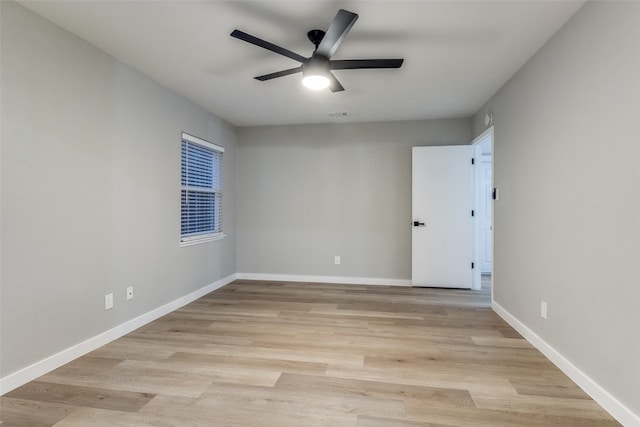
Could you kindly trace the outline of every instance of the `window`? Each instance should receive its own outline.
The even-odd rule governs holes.
[[[181,246],[189,245],[223,238],[222,225],[222,164],[224,148],[188,134],[182,132],[181,156]]]

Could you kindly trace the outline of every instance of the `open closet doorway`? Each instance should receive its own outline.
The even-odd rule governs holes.
[[[492,287],[493,237],[493,208],[492,204],[493,182],[493,126],[471,141],[474,147],[475,169],[475,239],[475,257],[476,267],[474,271],[474,289],[490,292]]]

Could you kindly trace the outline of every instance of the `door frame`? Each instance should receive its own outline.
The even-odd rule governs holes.
[[[477,212],[480,205],[480,197],[481,193],[479,187],[481,182],[480,175],[479,161],[481,157],[481,149],[483,145],[490,144],[491,154],[491,186],[493,189],[494,183],[494,127],[491,126],[472,140],[471,144],[474,148],[476,162],[475,181],[474,185],[475,193],[475,207]],[[476,261],[476,267],[474,270],[473,290],[481,290],[481,270],[479,267],[479,261],[482,248],[482,240],[481,235],[482,231],[480,225],[480,215],[476,215],[474,223],[474,257]],[[493,293],[494,245],[494,210],[492,205],[491,222],[491,258],[492,262],[491,267],[491,288]]]

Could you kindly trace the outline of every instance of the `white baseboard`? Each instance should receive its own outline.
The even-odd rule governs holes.
[[[492,302],[492,309],[511,326],[515,329],[528,341],[542,353],[563,372],[608,412],[624,426],[629,427],[636,426],[640,426],[640,416],[636,414],[623,404],[556,350],[494,300]]]
[[[148,312],[64,350],[6,376],[0,379],[0,396],[57,368],[108,343],[129,333],[136,329],[145,325],[233,281],[238,277],[233,274]]]
[[[411,280],[399,279],[386,279],[372,278],[350,277],[324,276],[294,275],[273,274],[253,273],[238,273],[236,278],[246,280],[280,281],[287,282],[301,282],[324,283],[344,284],[365,285],[409,286],[411,286]]]

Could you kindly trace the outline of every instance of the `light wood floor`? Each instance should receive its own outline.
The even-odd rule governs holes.
[[[490,309],[488,291],[470,291],[396,287],[262,282],[239,280],[91,353],[9,393],[0,398],[3,427],[12,425],[105,426],[387,426],[609,426],[620,425]]]

